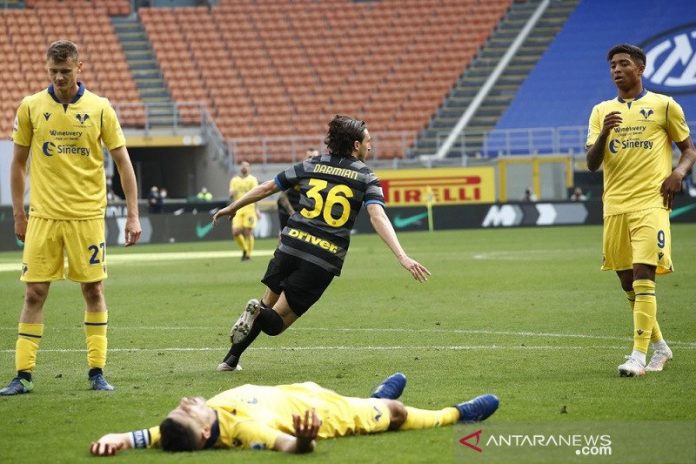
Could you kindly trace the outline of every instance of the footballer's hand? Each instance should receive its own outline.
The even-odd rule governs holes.
[[[399,259],[401,265],[410,272],[414,279],[419,282],[423,282],[427,281],[427,277],[431,275],[430,271],[421,264],[415,260],[407,256],[404,256]]]
[[[95,442],[92,442],[90,446],[90,454],[97,456],[112,456],[124,449],[128,449],[130,445],[127,432],[120,434],[109,434],[105,435]]]
[[[136,244],[140,237],[142,232],[141,226],[138,217],[134,217],[132,218],[128,218],[125,225],[125,247],[131,246]]]
[[[623,122],[620,111],[612,111],[605,116],[603,123],[602,133],[606,134],[608,135],[611,129],[619,126]]]
[[[229,216],[230,220],[233,218],[236,213],[236,211],[232,208],[232,204],[231,204],[227,206],[226,207],[219,210],[214,214],[213,221],[214,225],[217,225],[219,219],[226,216]]]
[[[314,448],[314,440],[318,437],[319,429],[322,424],[322,420],[318,416],[314,407],[310,410],[305,410],[304,419],[299,414],[293,414],[293,423],[295,435],[297,441],[296,446],[296,453],[302,453],[311,452]]]
[[[663,205],[671,210],[673,201],[675,194],[682,190],[682,182],[683,178],[678,172],[673,172],[661,185],[660,192],[663,198]]]
[[[15,234],[17,239],[23,242],[25,241],[26,232],[28,221],[26,214],[22,213],[15,216],[14,220],[14,224]]]

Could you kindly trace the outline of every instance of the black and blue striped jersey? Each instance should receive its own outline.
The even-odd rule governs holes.
[[[281,232],[281,242],[278,249],[282,252],[295,256],[319,266],[339,276],[350,242],[351,229],[362,206],[373,203],[384,206],[384,199],[379,180],[365,163],[355,158],[347,158],[329,155],[320,155],[296,164],[275,177],[275,182],[280,189],[285,190],[299,186],[300,197],[298,210],[289,219],[287,225]]]

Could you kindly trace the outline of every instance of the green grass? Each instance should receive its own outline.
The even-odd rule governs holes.
[[[696,225],[673,225],[673,258],[677,272],[657,280],[660,324],[676,356],[666,371],[636,379],[618,378],[615,368],[630,350],[631,318],[627,304],[614,273],[600,273],[601,227],[583,227],[482,230],[400,234],[405,249],[434,273],[425,285],[414,282],[375,235],[355,235],[344,271],[317,304],[287,332],[273,339],[262,334],[243,357],[243,371],[232,374],[213,371],[228,347],[228,330],[249,297],[260,297],[267,256],[243,264],[237,259],[218,259],[112,263],[105,286],[110,313],[110,348],[107,377],[118,389],[106,394],[87,390],[81,298],[77,284],[62,281],[53,284],[45,310],[46,329],[35,373],[35,392],[20,397],[0,398],[0,462],[94,462],[87,454],[89,442],[108,432],[132,430],[155,424],[186,394],[210,396],[241,383],[274,384],[311,380],[350,396],[365,396],[385,376],[400,369],[410,377],[403,401],[417,407],[438,408],[490,391],[501,397],[501,406],[491,423],[683,420],[696,421],[696,356],[696,313],[692,308],[696,278]],[[129,450],[113,460],[120,462],[227,462],[242,455],[246,462],[419,462],[428,463],[453,462],[458,432],[454,427],[320,441],[315,453],[302,458],[267,452],[212,451],[174,456],[157,451]],[[0,272],[0,382],[13,378],[16,325],[24,290],[16,272]],[[127,250],[110,248],[110,255],[152,252],[231,250],[232,242],[138,246]],[[19,253],[1,253],[0,264],[21,261]],[[259,240],[256,249],[274,249],[275,240]]]

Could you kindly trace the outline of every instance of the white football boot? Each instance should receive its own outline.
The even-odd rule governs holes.
[[[661,372],[667,362],[673,358],[673,354],[670,348],[668,347],[665,349],[659,349],[654,351],[648,364],[645,369],[645,371],[652,372]]]
[[[626,356],[626,361],[622,364],[618,366],[618,372],[621,377],[628,377],[641,376],[645,374],[645,365],[639,361],[630,356]]]

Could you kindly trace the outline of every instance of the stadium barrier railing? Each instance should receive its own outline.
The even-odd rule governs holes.
[[[306,135],[225,138],[204,102],[174,102],[166,103],[140,102],[136,103],[114,103],[115,108],[124,128],[141,130],[144,135],[175,134],[181,130],[198,129],[205,142],[213,145],[216,160],[229,170],[241,159],[250,159],[259,164],[291,163],[301,160],[308,147],[323,147],[324,134]],[[561,126],[551,127],[508,129],[496,129],[486,132],[465,130],[458,137],[456,142],[450,150],[448,158],[429,165],[468,165],[478,160],[484,161],[507,156],[532,155],[569,155],[575,157],[584,156],[587,126]],[[415,131],[380,131],[372,133],[371,163],[397,168],[414,166],[422,163],[416,158],[407,156],[414,146]],[[442,146],[450,131],[437,131],[436,136],[436,147]],[[696,130],[696,120],[687,122],[692,131]]]
[[[465,130],[458,137],[455,143],[449,152],[449,156],[455,157],[495,158],[501,156],[528,155],[552,155],[565,154],[574,156],[579,154],[584,155],[587,132],[587,126],[560,126],[555,127],[520,128],[514,129],[495,129],[486,132]],[[451,131],[437,131],[436,140],[437,147],[441,146],[449,135]],[[687,122],[693,133],[696,128],[696,121]]]

